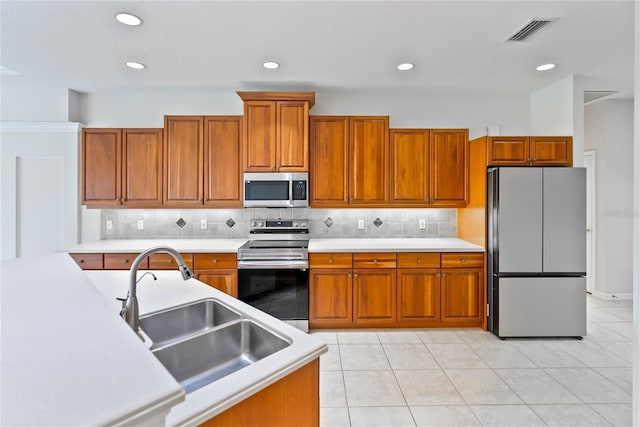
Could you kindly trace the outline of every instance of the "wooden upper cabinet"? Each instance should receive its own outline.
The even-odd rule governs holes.
[[[532,165],[545,166],[571,166],[573,153],[572,141],[572,137],[568,136],[561,137],[531,136],[529,139],[531,162]]]
[[[276,171],[276,104],[272,101],[245,101],[244,106],[244,132],[245,136],[243,145],[244,167],[245,171]]]
[[[487,166],[572,166],[572,136],[509,136],[501,137],[491,136],[487,138]]]
[[[237,208],[242,207],[242,172],[241,168],[242,136],[242,116],[206,116],[204,124],[204,204],[209,207],[220,207]]]
[[[467,129],[431,129],[430,134],[430,206],[439,207],[463,207],[467,205],[469,197],[468,192],[468,173],[469,165],[468,152],[469,142]]]
[[[244,102],[244,118],[243,169],[247,172],[262,172],[266,171],[279,172],[303,172],[309,170],[309,110],[315,101],[315,93],[311,92],[237,92]]]
[[[276,167],[279,172],[309,171],[309,103],[305,101],[276,101],[276,118],[277,122],[276,129],[276,159],[277,157]]]
[[[373,117],[350,117],[350,168],[350,204],[359,206],[376,205],[382,206],[389,204],[389,116],[375,116]]]
[[[430,167],[429,163],[429,129],[390,129],[390,173],[391,187],[390,204],[395,205],[418,205],[422,206],[428,203]]]
[[[165,116],[164,123],[164,159],[163,202],[165,206],[186,207],[201,207],[203,203],[203,128],[204,118],[200,116]]]
[[[93,129],[85,128],[82,132],[83,136],[82,145],[82,203],[91,207],[117,206],[121,204],[122,194],[122,134],[121,129]]]
[[[161,205],[162,199],[163,166],[162,162],[163,154],[163,129],[123,129],[123,183],[122,187],[123,199],[123,204],[132,207],[155,207]]]
[[[310,121],[310,206],[343,206],[349,204],[349,116],[311,116]]]
[[[487,164],[490,166],[510,165],[517,166],[525,166],[529,165],[529,138],[525,136],[516,136],[514,137],[488,137],[487,142]]]

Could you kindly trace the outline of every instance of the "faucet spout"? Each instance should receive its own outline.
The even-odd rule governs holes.
[[[156,253],[166,253],[172,256],[176,261],[183,280],[187,280],[193,277],[193,273],[185,264],[180,254],[173,248],[165,246],[159,246],[148,249],[137,256],[133,262],[130,269],[129,292],[123,309],[121,315],[129,326],[137,333],[139,328],[139,313],[137,297],[137,271],[142,261],[149,256]]]

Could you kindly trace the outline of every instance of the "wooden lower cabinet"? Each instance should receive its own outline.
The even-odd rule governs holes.
[[[419,326],[425,323],[436,323],[440,321],[440,274],[438,269],[398,269],[397,276],[397,321],[415,324]]]
[[[342,327],[349,326],[352,322],[353,281],[351,269],[315,269],[310,271],[309,304],[309,317],[310,327]]]
[[[238,295],[237,285],[238,277],[236,269],[218,269],[214,270],[195,270],[196,279],[212,287],[228,294],[236,298]]]
[[[484,290],[483,281],[483,269],[443,269],[441,280],[441,321],[444,323],[450,323],[474,321],[482,322],[484,314],[483,305],[483,294]]]
[[[354,294],[353,303],[353,319],[354,323],[359,324],[382,325],[396,322],[396,269],[356,269],[352,272],[354,277],[353,284],[353,290]]]
[[[255,426],[268,427],[295,427],[302,426],[315,427],[319,425],[319,360],[318,358],[294,372],[207,421],[201,426],[212,427],[251,427]]]
[[[69,253],[70,257],[78,264],[81,269],[86,270],[101,270],[104,268],[103,261],[103,253]]]

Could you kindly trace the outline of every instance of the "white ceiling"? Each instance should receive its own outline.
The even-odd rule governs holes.
[[[352,1],[286,1],[230,1],[46,1],[1,1],[1,65],[20,74],[1,76],[3,87],[43,87],[70,88],[84,93],[135,90],[312,90],[320,92],[351,90],[389,90],[416,93],[528,93],[574,74],[585,76],[586,90],[619,91],[617,97],[633,97],[634,0],[616,1]],[[503,42],[532,18],[558,18],[551,25],[524,43]],[[115,21],[114,13],[125,10],[143,18],[142,27],[127,27]],[[135,60],[148,65],[144,71],[135,71],[123,66],[126,60]],[[535,72],[535,66],[549,61],[559,64],[553,71]],[[411,72],[399,72],[394,67],[405,60],[416,64]],[[272,59],[282,64],[279,70],[264,70],[260,63]]]

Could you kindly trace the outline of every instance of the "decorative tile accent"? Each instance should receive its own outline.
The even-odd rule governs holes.
[[[186,225],[186,221],[182,218],[179,218],[176,222],[176,223],[178,226],[178,227],[182,228]]]
[[[230,228],[231,228],[237,223],[231,218],[230,218],[224,223]]]
[[[327,228],[330,228],[334,223],[334,222],[331,217],[328,217],[324,222],[325,226],[326,224]]]
[[[379,219],[381,218],[376,218],[373,222],[373,224],[377,227],[375,228],[379,228],[383,223],[383,221]]]

